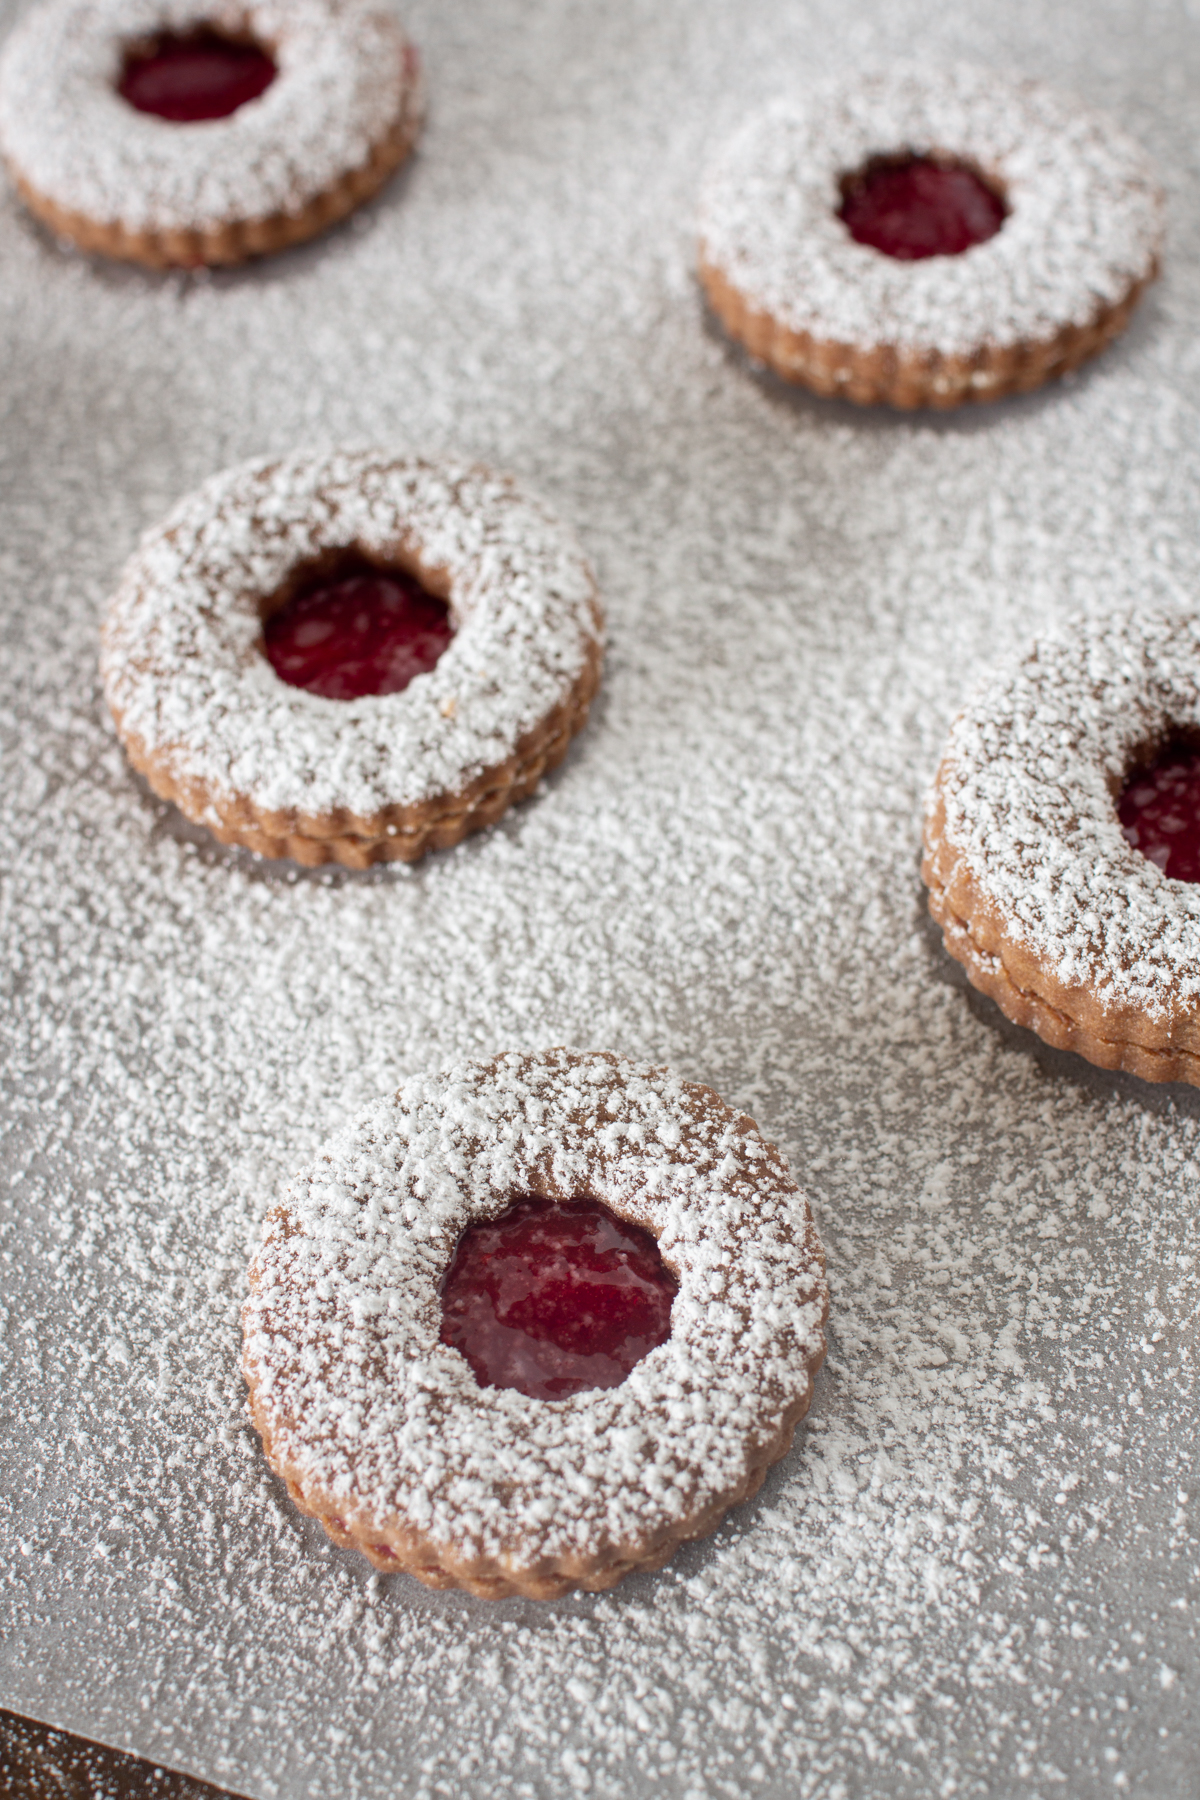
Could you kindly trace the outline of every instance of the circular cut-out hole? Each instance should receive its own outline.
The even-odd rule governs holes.
[[[1173,739],[1151,764],[1135,771],[1127,780],[1117,802],[1118,817],[1127,842],[1154,863],[1171,879],[1200,883],[1200,748]]]
[[[274,60],[258,43],[234,41],[205,28],[185,35],[163,34],[144,47],[136,47],[127,54],[119,86],[120,95],[137,110],[174,122],[195,122],[226,117],[263,93],[278,73]]]
[[[431,671],[454,636],[448,606],[403,570],[378,568],[352,553],[340,559],[334,568],[303,583],[264,621],[264,650],[277,675],[287,683],[331,699],[344,700],[402,692],[417,675]]]
[[[441,1340],[464,1353],[481,1387],[509,1387],[538,1400],[560,1400],[582,1391],[618,1386],[641,1359],[670,1335],[672,1301],[678,1288],[649,1232],[618,1219],[592,1199],[561,1203],[530,1197],[519,1200],[498,1218],[471,1226],[462,1236],[443,1284]]]
[[[863,169],[843,178],[840,217],[855,240],[898,260],[918,260],[939,255],[958,255],[997,234],[1008,212],[1002,197],[974,170],[962,163],[908,154],[900,156],[872,158]]]

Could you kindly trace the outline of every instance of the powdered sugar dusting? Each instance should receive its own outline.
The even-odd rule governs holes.
[[[600,636],[590,568],[568,530],[507,480],[468,466],[367,452],[258,463],[213,478],[148,534],[126,571],[106,617],[102,675],[123,730],[163,758],[177,780],[195,780],[229,802],[244,794],[260,809],[319,814],[342,808],[361,815],[460,791],[476,774],[512,755],[524,735],[569,697]],[[261,649],[262,606],[293,572],[325,551],[349,547],[385,560],[400,548],[447,576],[455,637],[434,668],[396,694],[331,701],[280,681]]]
[[[41,0],[10,38],[0,61],[0,150],[32,187],[64,209],[133,231],[210,230],[225,224],[296,213],[349,172],[360,169],[406,111],[418,105],[416,76],[406,38],[388,0]],[[185,32],[200,23],[237,35],[248,30],[271,51],[280,71],[268,90],[226,119],[181,126],[136,111],[117,93],[125,45],[168,31]]]
[[[1009,1026],[962,982],[925,920],[918,866],[922,801],[952,721],[979,679],[1073,613],[1188,609],[1200,591],[1200,265],[1190,246],[1199,38],[1183,8],[1062,0],[1056,7],[773,0],[580,8],[410,0],[436,103],[420,156],[357,224],[249,273],[161,280],[63,255],[0,194],[0,609],[0,913],[5,1175],[0,1245],[6,1505],[0,1509],[0,1700],[199,1773],[258,1800],[563,1800],[685,1800],[1030,1799],[1139,1793],[1188,1800],[1195,1788],[1200,1094],[1103,1074]],[[606,1047],[711,1086],[758,1121],[812,1199],[833,1286],[829,1355],[795,1451],[711,1538],[603,1596],[490,1603],[378,1576],[301,1517],[265,1465],[238,1368],[246,1265],[281,1186],[348,1119],[422,1068],[559,1043]],[[575,526],[595,559],[611,622],[611,656],[592,720],[536,805],[413,869],[306,877],[223,852],[144,793],[117,746],[96,676],[98,619],[139,534],[218,468],[304,446],[400,439],[511,470]],[[1165,279],[1109,354],[1059,389],[968,417],[875,419],[780,390],[706,328],[694,279],[696,178],[712,143],[780,86],[913,52],[1041,72],[1124,121],[1166,171],[1177,221]]]
[[[807,1204],[751,1123],[666,1074],[604,1057],[558,1053],[455,1066],[440,1077],[411,1078],[394,1101],[377,1103],[337,1136],[286,1190],[253,1265],[246,1314],[246,1368],[282,1467],[364,1533],[399,1522],[460,1555],[530,1561],[645,1544],[736,1490],[779,1429],[783,1413],[810,1391],[810,1370],[822,1353],[827,1290]],[[480,1388],[464,1357],[440,1343],[439,1284],[463,1230],[533,1190],[563,1200],[586,1194],[652,1232],[678,1284],[667,1342],[650,1351],[621,1385],[549,1405],[507,1388]]]
[[[981,347],[1048,341],[1067,326],[1086,326],[1151,273],[1162,235],[1161,195],[1147,157],[1122,131],[1036,82],[1011,79],[971,65],[901,65],[885,71],[846,75],[801,99],[781,98],[751,118],[718,154],[704,184],[700,232],[706,256],[752,304],[796,331],[841,344],[967,355]],[[957,157],[999,185],[1010,211],[997,235],[961,254],[902,263],[854,240],[838,216],[841,177],[862,169],[872,157],[907,153]]]
[[[1108,1008],[1138,1008],[1159,1019],[1191,1010],[1200,994],[1200,891],[1172,879],[1125,841],[1114,801],[1135,762],[1169,741],[1173,730],[1200,731],[1200,621],[1196,616],[1129,613],[1092,622],[1077,618],[1056,641],[1040,642],[1015,672],[994,680],[971,702],[952,730],[941,787],[946,806],[945,840],[1011,925],[1014,936],[1045,958],[1066,985],[1087,985]]]

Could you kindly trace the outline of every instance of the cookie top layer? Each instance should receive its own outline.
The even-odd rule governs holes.
[[[932,798],[930,836],[942,881],[952,881],[955,866],[965,866],[978,892],[999,914],[1009,935],[1047,963],[1065,986],[1086,986],[1111,1010],[1137,1009],[1161,1020],[1194,1007],[1200,996],[1200,887],[1171,879],[1125,841],[1115,802],[1132,767],[1148,762],[1175,734],[1200,734],[1200,617],[1127,611],[1098,621],[1076,619],[1059,638],[1040,640],[1016,671],[988,682],[954,724]]]
[[[366,1110],[293,1179],[266,1224],[244,1312],[245,1366],[257,1422],[271,1440],[274,1464],[312,1500],[333,1506],[355,1531],[414,1530],[458,1555],[521,1559],[600,1553],[667,1529],[737,1488],[798,1398],[806,1400],[821,1356],[827,1295],[822,1257],[807,1203],[777,1150],[709,1090],[611,1055],[554,1051],[463,1064],[407,1082],[399,1094]],[[678,1286],[668,1340],[650,1351],[621,1385],[546,1403],[507,1388],[479,1388],[463,1355],[441,1343],[440,1283],[463,1231],[529,1192],[563,1200],[584,1194],[653,1233]]]
[[[845,345],[886,346],[917,353],[969,354],[980,347],[1047,341],[1067,326],[1085,326],[1154,272],[1162,238],[1163,202],[1151,165],[1140,147],[1111,124],[1035,81],[1009,80],[966,64],[937,69],[901,64],[889,71],[838,79],[801,101],[783,97],[749,120],[717,155],[704,183],[701,205],[701,254],[754,306],[796,332]],[[997,235],[959,255],[903,263],[853,239],[840,217],[841,179],[881,156],[904,154],[951,158],[975,169],[1001,193],[1010,211]]]
[[[0,55],[0,151],[28,185],[66,211],[134,233],[217,229],[230,223],[295,214],[350,172],[362,168],[402,119],[420,114],[420,85],[417,57],[388,0],[213,0],[198,9],[195,0],[42,0],[17,24]],[[186,32],[198,23],[239,38],[248,32],[273,54],[279,74],[264,93],[226,118],[180,125],[137,111],[117,93],[127,47],[167,32]]]
[[[254,462],[212,478],[145,537],[124,573],[104,624],[102,674],[123,738],[133,738],[182,784],[193,783],[232,806],[244,795],[263,812],[372,814],[463,790],[475,777],[511,757],[525,736],[570,695],[603,638],[592,573],[574,537],[542,504],[522,494],[509,479],[463,464],[362,451]],[[262,604],[298,569],[342,548],[439,578],[457,633],[435,667],[399,693],[335,701],[286,684],[277,677],[262,649]]]

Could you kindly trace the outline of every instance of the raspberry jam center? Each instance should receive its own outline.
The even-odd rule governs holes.
[[[1171,879],[1200,883],[1200,751],[1181,744],[1171,744],[1155,764],[1131,777],[1118,801],[1117,813],[1127,842],[1154,863]]]
[[[497,1219],[472,1226],[462,1237],[442,1287],[442,1342],[464,1353],[480,1386],[513,1388],[535,1399],[560,1400],[582,1391],[618,1386],[650,1350],[669,1337],[672,1302],[677,1288],[650,1233],[618,1219],[594,1201],[580,1198],[563,1204],[531,1197],[519,1201]]]
[[[328,698],[346,700],[401,692],[417,675],[431,671],[452,639],[453,631],[446,604],[428,593],[410,574],[396,570],[381,571],[363,562],[343,566],[334,576],[307,584],[264,623],[264,644],[267,657],[281,680]]]
[[[855,240],[898,260],[916,260],[939,255],[957,255],[997,234],[1007,213],[1000,198],[969,168],[913,156],[905,160],[879,162],[845,184],[843,203],[838,214]]]
[[[257,45],[233,42],[207,30],[181,36],[170,34],[159,37],[152,51],[128,57],[119,87],[120,95],[136,109],[178,123],[224,118],[265,91],[278,73],[273,59]]]

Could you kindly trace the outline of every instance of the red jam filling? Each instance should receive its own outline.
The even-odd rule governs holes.
[[[1119,799],[1117,809],[1125,839],[1172,879],[1200,883],[1200,751],[1177,743],[1170,745],[1155,764],[1131,777]]]
[[[854,239],[898,260],[916,260],[939,255],[957,255],[997,234],[1007,213],[1001,199],[968,168],[914,156],[904,161],[878,163],[848,183],[839,215]]]
[[[464,1353],[480,1386],[513,1388],[535,1399],[560,1400],[579,1392],[617,1386],[650,1350],[670,1336],[671,1306],[677,1288],[650,1233],[619,1220],[593,1200],[579,1199],[564,1204],[526,1197],[495,1220],[471,1226],[460,1241],[442,1289],[442,1342]]]
[[[333,576],[307,584],[264,623],[264,651],[280,679],[328,698],[345,700],[401,692],[418,675],[432,670],[454,635],[445,603],[429,594],[414,578],[401,570],[381,571],[362,561],[343,565]]]
[[[207,30],[181,36],[164,34],[151,52],[128,57],[119,87],[120,95],[137,110],[175,122],[192,122],[226,117],[264,92],[278,73],[273,59],[257,45],[233,42]]]

